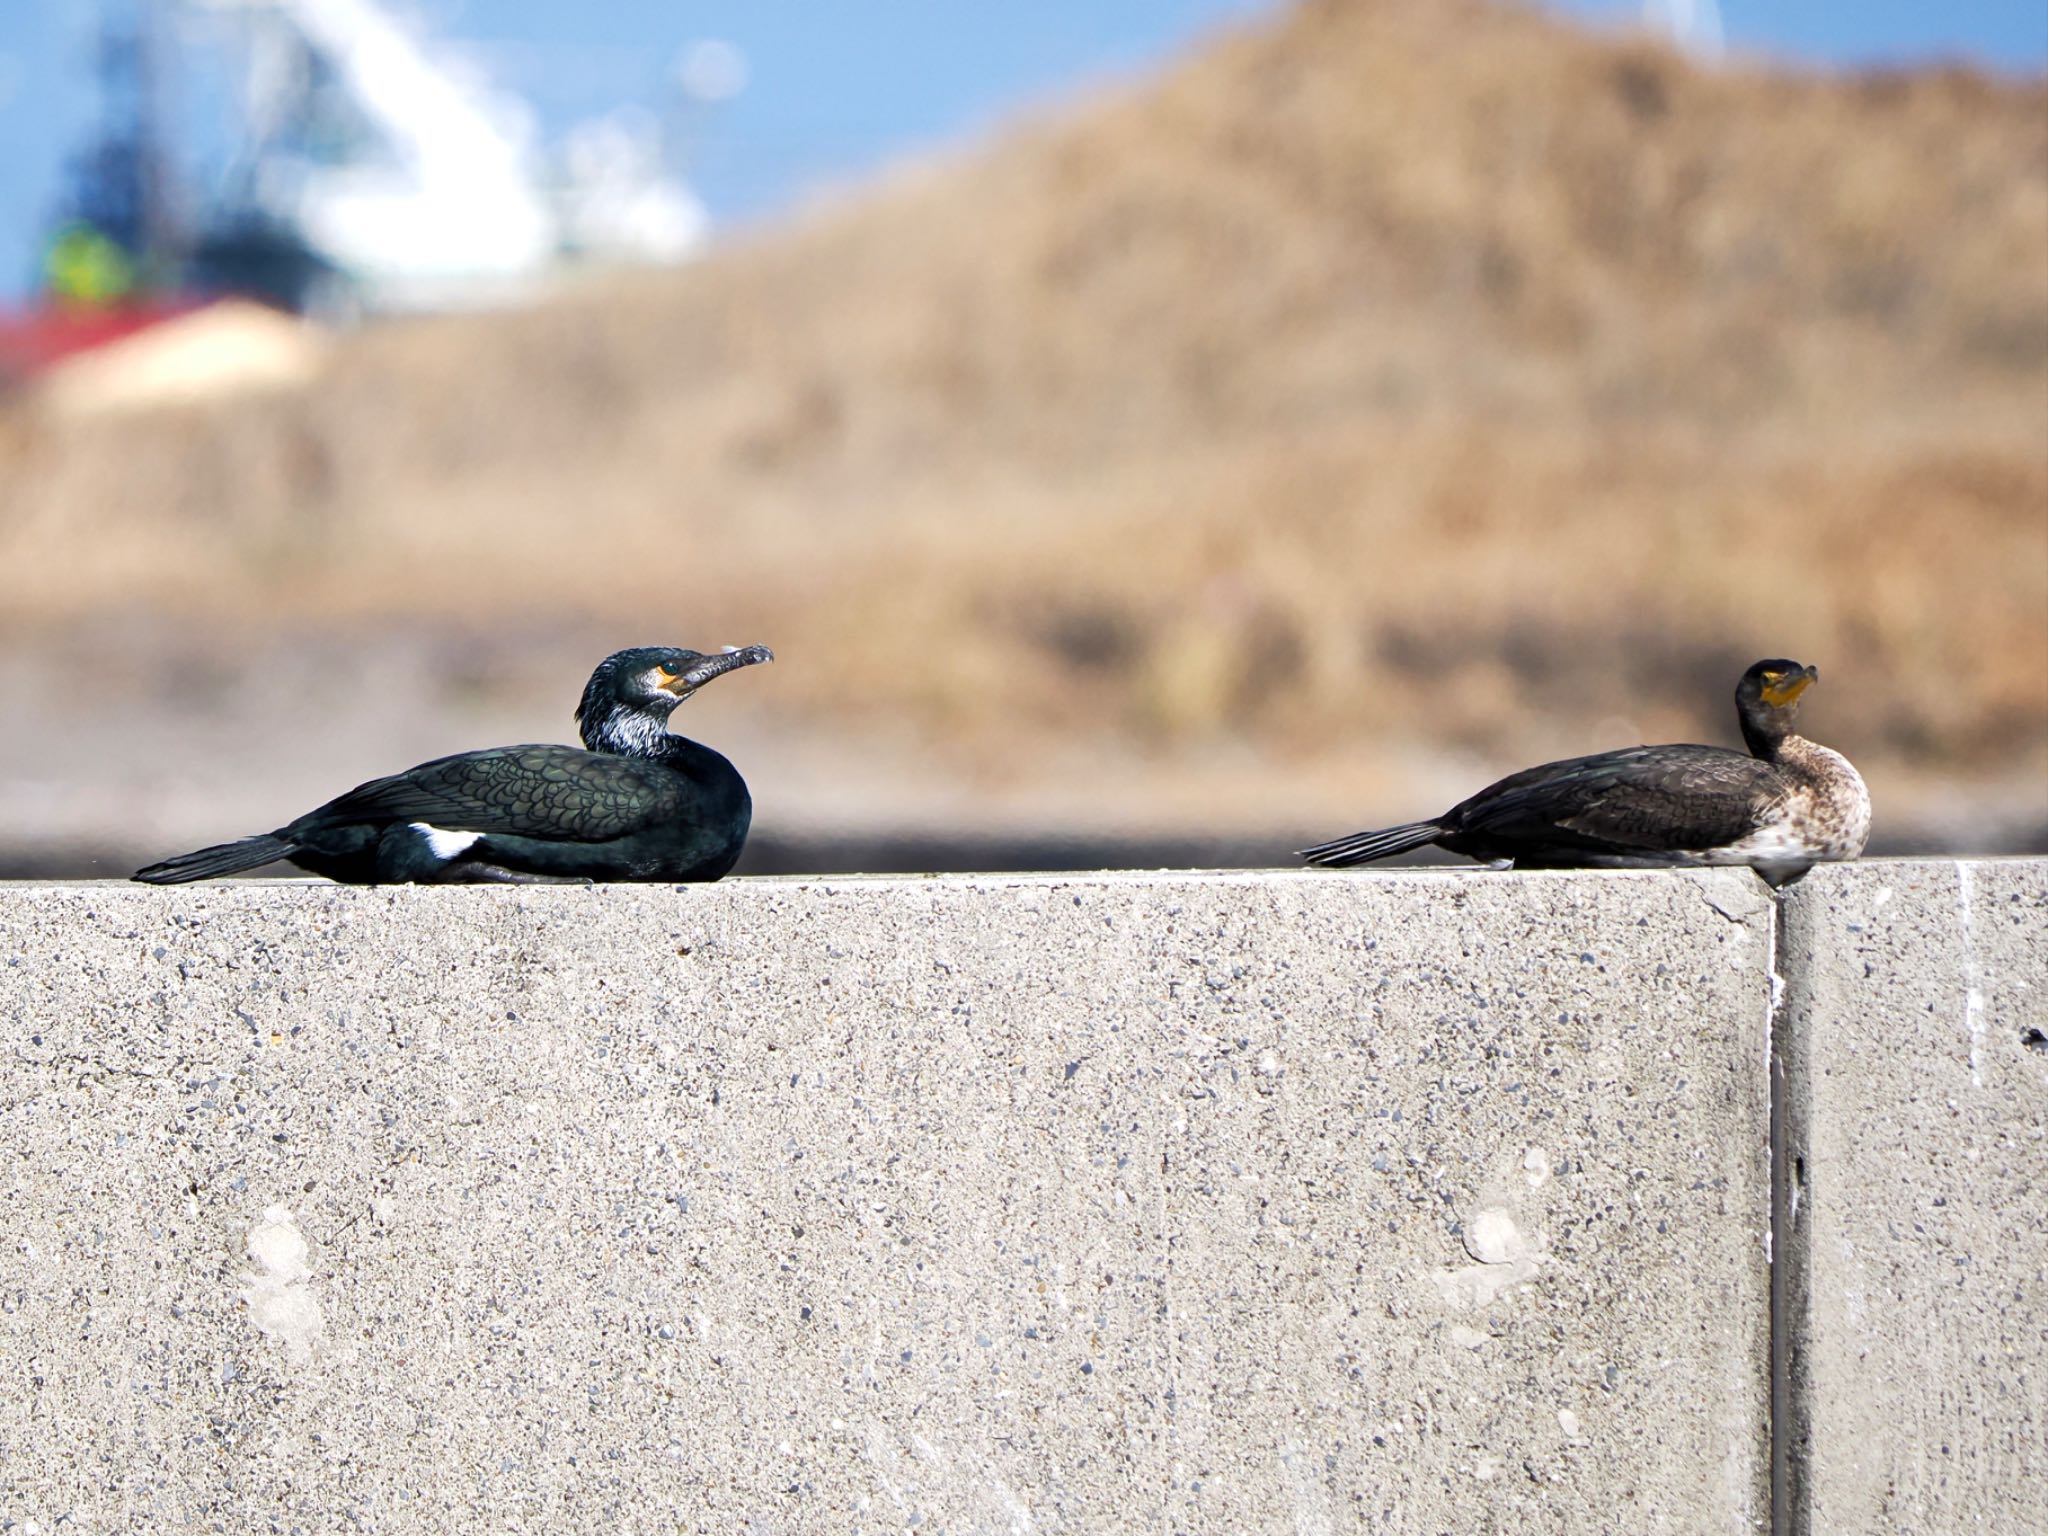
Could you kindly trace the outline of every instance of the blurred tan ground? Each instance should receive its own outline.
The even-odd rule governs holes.
[[[1437,0],[1353,0],[1216,42],[1154,82],[1072,107],[740,239],[690,269],[591,285],[527,313],[386,326],[335,341],[308,384],[104,418],[17,398],[0,419],[0,842],[158,851],[270,826],[359,779],[449,749],[562,734],[588,666],[617,643],[772,643],[779,664],[707,689],[677,723],[732,754],[753,783],[763,832],[1008,829],[1322,836],[1435,811],[1507,768],[1642,739],[1733,740],[1729,691],[1748,660],[1783,653],[1821,666],[1806,725],[1865,767],[1884,833],[1978,848],[2033,841],[2048,824],[2048,86],[1949,69],[1857,78],[1694,66],[1646,42],[1598,38],[1531,13]]]

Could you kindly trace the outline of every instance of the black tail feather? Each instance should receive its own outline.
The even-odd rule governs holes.
[[[1433,843],[1445,830],[1438,822],[1429,821],[1358,833],[1324,843],[1301,851],[1300,856],[1314,864],[1333,867],[1349,866],[1384,858]]]
[[[229,875],[257,868],[288,856],[297,850],[297,845],[273,834],[263,834],[177,856],[148,866],[135,872],[130,878],[136,881],[158,884],[176,884]]]

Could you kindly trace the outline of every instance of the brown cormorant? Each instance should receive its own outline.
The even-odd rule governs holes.
[[[349,883],[428,883],[717,880],[734,866],[749,830],[752,803],[744,781],[726,757],[667,730],[670,712],[704,684],[733,669],[773,660],[768,647],[750,646],[708,655],[684,648],[640,648],[616,652],[595,669],[575,713],[586,750],[551,744],[514,746],[452,755],[359,786],[276,831],[164,860],[136,872],[135,880],[166,885],[232,874],[284,859],[318,875]]]
[[[1816,669],[1786,659],[1759,660],[1745,672],[1735,692],[1738,716],[1749,754],[1703,745],[1640,746],[1542,765],[1506,777],[1432,820],[1356,834],[1304,850],[1302,857],[1324,866],[1351,866],[1432,844],[1473,858],[1523,867],[1751,865],[1773,886],[1795,877],[1818,861],[1856,858],[1866,844],[1871,811],[1867,788],[1843,756],[1791,731],[1800,695],[1818,676]]]

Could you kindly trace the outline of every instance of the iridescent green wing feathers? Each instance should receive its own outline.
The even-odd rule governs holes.
[[[363,784],[305,818],[306,823],[367,820],[418,821],[446,830],[583,842],[606,842],[683,815],[691,781],[662,764],[557,745],[527,745],[460,754],[431,761],[403,773]]]

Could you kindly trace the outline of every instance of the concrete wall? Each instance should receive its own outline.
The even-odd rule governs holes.
[[[1746,871],[1578,875],[1284,874],[729,883],[704,889],[356,890],[313,884],[0,887],[0,1170],[10,1194],[0,1272],[0,1521],[76,1530],[496,1530],[1726,1532],[1770,1523],[1769,1039],[1778,912]],[[1948,1325],[1999,1358],[1955,1367],[1955,1424],[2040,1423],[2040,1326],[2037,1284],[2041,1097],[2017,1098],[2048,1064],[2016,1034],[2037,986],[2046,865],[1974,865],[1976,1071],[1997,1087],[1954,1150],[1949,1200],[1975,1202],[1987,1271]],[[1911,923],[1954,919],[1957,865],[1881,864],[1813,876],[1785,917],[1810,951],[1787,974],[1781,1018],[1858,1005],[1856,966],[1836,966],[1829,905],[1890,885],[1902,966],[1920,986]],[[1980,1453],[1978,1482],[2014,1488],[2000,1512],[2040,1499],[2039,1451],[2016,1439]],[[1815,1354],[1796,1394],[1817,1446],[1834,1433]],[[1825,1159],[1809,1067],[1798,1064],[1809,1181]],[[1799,1508],[1832,1469],[1808,1454]]]
[[[2048,1532],[2048,866],[2038,861],[1928,862],[1819,869],[1785,894],[1781,967],[1788,981],[1777,1044],[1784,1094],[1781,1239],[1786,1257],[1783,1320],[1789,1529],[1798,1532]]]

